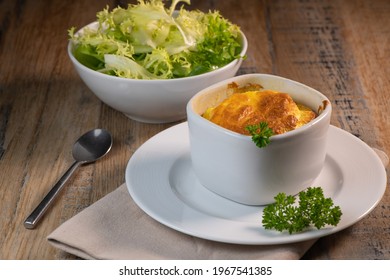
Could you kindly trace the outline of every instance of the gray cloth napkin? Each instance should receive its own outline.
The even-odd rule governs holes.
[[[127,259],[135,259],[140,260],[153,259],[186,260],[198,259],[203,260],[216,259],[220,260],[239,259],[262,259],[275,260],[300,259],[309,248],[315,243],[315,239],[297,243],[278,245],[256,246],[228,244],[201,239],[180,233],[157,222],[142,211],[132,200],[124,183],[123,184],[115,190],[61,225],[47,237],[49,242],[55,247],[82,258],[87,259],[112,259],[116,260]],[[388,164],[389,160],[386,154],[381,151],[375,149],[385,166]]]

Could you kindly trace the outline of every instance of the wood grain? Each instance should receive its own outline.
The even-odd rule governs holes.
[[[50,247],[45,237],[61,224],[124,183],[124,172],[129,158],[148,138],[177,123],[154,125],[135,122],[100,102],[78,77],[69,60],[66,50],[68,29],[73,26],[79,28],[95,19],[96,12],[106,7],[126,6],[137,1],[116,0],[76,1],[70,5],[65,1],[2,0],[0,4],[0,236],[0,259],[72,259],[76,257]],[[390,154],[390,118],[388,113],[390,85],[390,1],[338,0],[253,0],[239,1],[193,0],[190,9],[219,10],[221,14],[241,27],[249,41],[248,55],[238,74],[261,72],[279,75],[304,83],[321,91],[329,97],[333,106],[332,124],[352,133],[370,145]],[[378,206],[366,217],[346,230],[319,240],[305,255],[303,259],[390,259],[390,194],[388,189]],[[72,162],[71,151],[72,144],[81,134],[95,127],[101,127],[112,131],[115,145],[109,155],[93,164],[82,166],[74,176],[36,230],[27,230],[22,226],[25,218]]]

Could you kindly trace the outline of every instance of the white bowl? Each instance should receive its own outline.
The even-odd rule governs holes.
[[[202,89],[223,80],[234,76],[242,63],[242,59],[237,59],[224,66],[214,71],[195,76],[183,78],[160,80],[142,80],[123,78],[112,76],[95,71],[81,64],[73,55],[73,45],[71,40],[68,45],[68,54],[74,66],[81,78],[91,91],[102,101],[109,106],[121,112],[130,118],[139,121],[149,123],[163,123],[177,121],[186,118],[186,105],[191,97],[196,93]],[[242,47],[241,57],[245,55],[248,44],[245,36],[241,31]],[[97,23],[95,22],[85,26],[91,28],[96,28]],[[77,32],[82,32],[82,29]]]
[[[250,205],[264,205],[274,202],[274,198],[280,191],[290,195],[294,195],[309,187],[322,170],[326,154],[327,133],[330,124],[331,110],[331,105],[327,97],[315,90],[303,84],[277,76],[262,74],[248,74],[229,79],[218,83],[197,93],[189,102],[187,106],[187,114],[189,129],[190,147],[193,169],[201,184],[210,190],[224,197],[237,202]],[[272,136],[270,144],[264,148],[258,148],[252,141],[251,136],[247,136],[228,130],[209,121],[201,116],[208,107],[215,106],[225,99],[226,87],[231,81],[241,85],[248,83],[260,83],[264,88],[287,93],[297,102],[307,105],[315,111],[326,102],[328,102],[323,111],[313,120],[307,124],[295,130],[282,134]]]

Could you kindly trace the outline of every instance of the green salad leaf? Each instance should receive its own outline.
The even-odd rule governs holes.
[[[221,67],[240,57],[242,47],[240,43],[240,30],[238,26],[233,24],[221,16],[218,11],[204,13],[198,10],[190,11],[186,10],[182,7],[176,11],[177,4],[183,2],[190,5],[190,0],[173,0],[168,10],[162,0],[138,0],[138,4],[129,4],[127,8],[116,7],[111,12],[108,7],[97,13],[97,28],[84,28],[80,33],[75,33],[75,28],[69,28],[69,36],[74,46],[73,51],[77,60],[84,65],[92,69],[104,73],[121,77],[140,79],[165,79],[185,77],[201,74]]]
[[[281,232],[287,230],[290,234],[303,231],[310,226],[314,226],[318,229],[322,228],[327,225],[331,225],[336,226],[339,222],[342,216],[342,212],[339,206],[335,206],[331,198],[325,198],[321,187],[309,187],[306,191],[302,191],[298,194],[299,200],[298,206],[296,203],[296,198],[291,195],[287,195],[284,193],[280,193],[275,196],[275,203],[266,206],[263,211],[262,223],[265,229],[274,229]]]

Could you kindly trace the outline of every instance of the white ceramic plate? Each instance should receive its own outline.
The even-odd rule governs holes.
[[[378,203],[382,197],[386,188],[386,173],[382,162],[372,149],[356,137],[332,125],[329,133],[328,150],[325,165],[323,170],[312,186],[322,186],[325,196],[332,198],[335,204],[341,207],[343,214],[338,226],[319,230],[311,229],[304,232],[292,235],[264,229],[261,224],[263,207],[242,205],[223,198],[209,191],[198,182],[191,166],[187,123],[182,123],[166,130],[151,138],[140,147],[131,158],[126,169],[126,183],[130,194],[139,207],[154,219],[167,226],[184,233],[201,238],[228,243],[265,245],[291,243],[316,238],[334,233],[354,224],[370,212]]]

